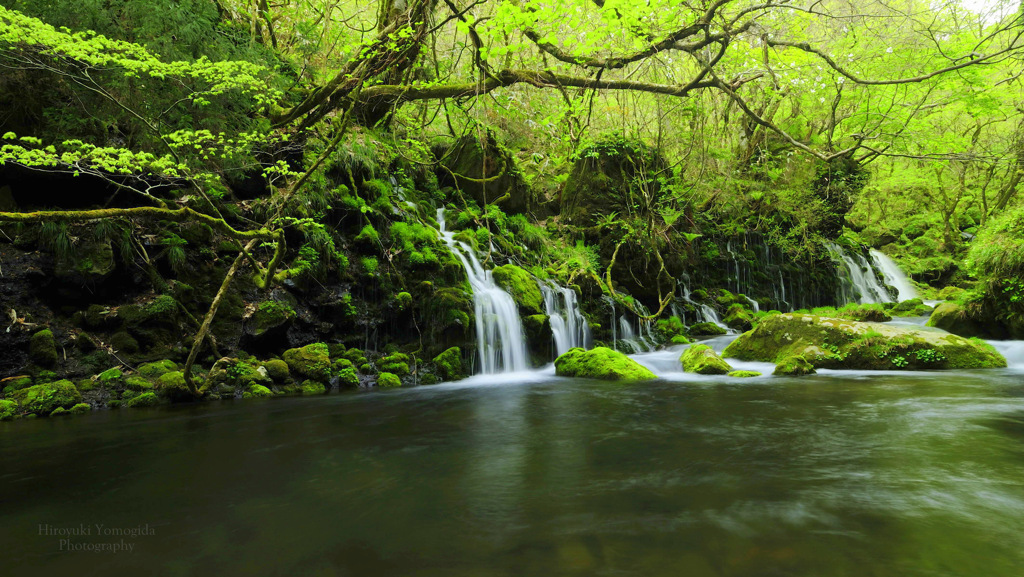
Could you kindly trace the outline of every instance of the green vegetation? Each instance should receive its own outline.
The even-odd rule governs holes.
[[[700,374],[709,375],[720,375],[727,374],[733,371],[732,367],[721,358],[711,347],[701,344],[695,344],[685,350],[680,358],[684,371]]]
[[[377,386],[383,388],[392,388],[401,386],[401,381],[398,375],[387,372],[381,372],[377,378]]]
[[[597,347],[589,351],[579,348],[573,348],[557,358],[555,362],[557,376],[577,377],[614,381],[637,381],[652,380],[657,377],[649,370],[620,352],[604,347]]]

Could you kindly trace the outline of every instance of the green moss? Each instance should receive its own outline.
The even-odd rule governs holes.
[[[383,388],[392,388],[401,386],[401,379],[397,375],[387,372],[382,372],[378,375],[377,382],[377,386]]]
[[[496,284],[507,291],[513,297],[523,314],[528,315],[544,314],[543,296],[535,279],[525,270],[517,266],[511,264],[494,268],[491,273]]]
[[[756,371],[738,370],[734,370],[726,374],[727,376],[737,378],[750,378],[755,377],[762,376],[762,373]]]
[[[107,370],[98,375],[98,379],[104,386],[108,386],[119,380],[123,377],[123,373],[119,368],[115,367]]]
[[[290,373],[288,365],[285,361],[277,359],[273,359],[263,363],[268,375],[274,382],[281,383],[286,381],[290,378]]]
[[[989,327],[976,321],[966,310],[962,305],[954,302],[945,302],[938,305],[927,321],[927,326],[939,328],[954,334],[966,337],[984,337],[989,336]]]
[[[243,393],[242,398],[263,398],[272,397],[273,393],[268,388],[257,384],[249,386],[248,390]]]
[[[816,372],[814,365],[810,363],[807,359],[802,356],[797,355],[784,358],[776,366],[773,372],[774,375],[785,376],[799,376],[813,374]]]
[[[395,300],[395,304],[397,309],[401,311],[405,310],[411,306],[413,301],[411,294],[407,292],[401,292],[396,295]]]
[[[117,399],[112,399],[107,402],[107,407],[111,409],[117,409],[121,407],[124,401]],[[154,398],[156,398],[155,396],[154,394]]]
[[[58,408],[52,411],[49,415],[51,417],[64,416],[62,415],[70,414],[68,410],[62,407],[58,407]]]
[[[727,334],[727,330],[711,322],[705,322],[703,323],[699,323],[692,325],[689,329],[689,334],[692,336],[718,336]]]
[[[147,379],[137,376],[131,376],[126,379],[125,385],[129,390],[138,391],[145,391],[153,389],[153,384]]]
[[[462,361],[462,354],[459,347],[451,347],[433,358],[438,374],[446,381],[452,381],[464,378],[464,371]]]
[[[156,379],[169,372],[178,371],[178,366],[172,361],[166,359],[160,361],[139,365],[138,372],[140,376],[151,379]]]
[[[693,342],[692,340],[687,337],[683,335],[676,335],[672,336],[669,342],[676,345],[685,344],[689,344]]]
[[[3,392],[5,395],[9,395],[16,391],[32,386],[33,381],[31,376],[18,376],[6,382],[3,388]]]
[[[87,403],[79,403],[70,408],[69,412],[73,414],[80,415],[91,411],[92,407]]]
[[[355,237],[355,242],[362,247],[368,249],[373,249],[378,247],[380,243],[379,235],[375,228],[371,225],[367,223]]]
[[[966,292],[964,289],[954,286],[947,286],[942,289],[938,294],[938,298],[942,300],[955,300]]]
[[[156,394],[149,392],[140,394],[124,402],[124,406],[131,408],[137,408],[152,407],[158,405],[160,401]],[[116,401],[111,401],[108,405],[115,409],[115,403],[120,407],[120,403]]]
[[[9,421],[19,417],[19,408],[17,403],[11,400],[4,399],[0,399],[0,421]]]
[[[306,395],[313,395],[324,394],[326,391],[326,386],[322,383],[311,380],[306,380],[301,384],[300,389],[301,394]]]
[[[366,275],[371,276],[375,275],[378,271],[379,267],[379,263],[377,258],[368,256],[360,259],[360,262],[362,270]]]
[[[156,385],[157,391],[160,395],[175,400],[188,400],[194,397],[187,385],[183,373],[179,370],[161,375],[157,380]]]
[[[48,328],[34,333],[30,340],[29,351],[29,355],[32,362],[41,367],[51,368],[57,364],[58,358],[55,339],[53,333]]]
[[[402,353],[393,353],[382,358],[376,363],[382,372],[392,373],[401,376],[407,376],[410,372],[410,357]]]
[[[359,372],[363,374],[367,374],[367,375],[375,373],[373,366],[368,363],[364,363],[359,366]]]
[[[724,307],[727,307],[736,303],[740,302],[738,297],[726,289],[718,289],[717,294],[715,298],[716,302]]]
[[[18,391],[13,394],[14,399],[20,404],[22,411],[38,415],[48,415],[59,407],[70,408],[81,401],[81,394],[70,380],[61,380],[55,382],[32,386]]]
[[[273,328],[280,326],[296,317],[296,312],[289,303],[275,300],[269,300],[260,303],[257,307],[252,317],[254,334],[258,336]]]
[[[754,319],[753,313],[739,304],[732,304],[729,308],[723,322],[731,328],[742,331],[751,330]]]
[[[615,381],[634,381],[651,380],[657,378],[652,372],[624,354],[605,347],[597,347],[589,351],[579,348],[573,348],[557,358],[555,362],[556,374],[560,376],[588,378]]]
[[[300,348],[290,349],[284,352],[282,358],[288,364],[289,370],[297,375],[325,383],[331,378],[331,364],[328,345],[321,343],[314,343]]]
[[[695,344],[684,351],[680,358],[684,371],[694,373],[708,375],[723,375],[728,373],[733,370],[731,366],[718,356],[718,355],[710,346],[702,344]]]
[[[337,373],[340,388],[354,388],[359,386],[359,378],[355,369],[351,367],[345,368]]]
[[[358,365],[366,362],[366,358],[364,352],[357,348],[350,348],[343,352],[342,357],[352,362],[353,364]]]
[[[136,354],[139,350],[139,342],[127,332],[122,331],[114,334],[110,339],[110,343],[116,352],[126,354]]]

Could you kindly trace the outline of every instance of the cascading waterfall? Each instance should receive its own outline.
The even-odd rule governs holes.
[[[546,313],[549,318],[554,340],[556,355],[560,355],[574,347],[588,348],[591,341],[591,335],[589,325],[580,311],[575,291],[567,287],[562,287],[552,282],[537,281],[543,295]]]
[[[907,276],[903,273],[897,264],[889,257],[883,253],[875,249],[871,249],[870,254],[878,269],[882,272],[887,284],[897,289],[898,293],[897,300],[903,301],[919,297],[919,295]]]
[[[893,302],[893,298],[885,287],[880,284],[869,261],[863,256],[859,254],[849,255],[837,244],[829,242],[825,244],[830,251],[839,261],[843,266],[838,272],[841,279],[839,300],[844,304],[855,302],[863,304]]]
[[[684,301],[694,306],[697,317],[697,322],[710,322],[728,331],[730,330],[728,326],[724,324],[716,311],[710,306],[706,304],[696,302],[691,298],[688,283],[681,283],[683,293],[682,297]]]
[[[440,237],[464,266],[473,294],[476,323],[477,345],[481,365],[480,372],[486,374],[521,371],[528,369],[526,344],[517,305],[510,295],[495,284],[491,271],[483,268],[471,247],[454,239],[454,233],[447,231],[443,207],[436,212]]]

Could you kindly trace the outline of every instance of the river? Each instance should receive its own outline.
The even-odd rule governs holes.
[[[557,378],[547,372],[473,378],[467,382],[406,389],[118,411],[100,411],[82,417],[1,423],[0,538],[5,545],[0,573],[7,575],[236,575],[535,576],[547,575],[686,576],[1017,576],[1024,565],[1024,380],[1019,369],[929,373],[833,373],[793,379],[770,377],[746,380],[711,377],[627,385]],[[61,551],[64,547],[131,542],[131,552]],[[90,528],[92,535],[67,537],[53,533],[75,527]],[[110,536],[110,529],[140,527],[145,535]]]

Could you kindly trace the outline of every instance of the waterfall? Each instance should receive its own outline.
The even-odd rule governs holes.
[[[561,287],[552,282],[537,281],[544,298],[545,311],[548,316],[553,335],[556,352],[556,356],[564,353],[574,347],[588,348],[591,340],[589,325],[580,310],[575,291],[567,287]]]
[[[706,304],[698,303],[691,298],[687,282],[685,282],[681,284],[683,292],[683,300],[695,307],[697,315],[697,322],[710,322],[730,332],[729,327],[722,322],[717,312],[710,306]]]
[[[870,263],[864,256],[859,254],[849,255],[839,245],[830,242],[825,244],[832,254],[839,259],[839,264],[844,265],[839,269],[841,283],[839,299],[843,305],[855,301],[862,304],[892,302],[893,300],[887,289],[880,284]]]
[[[905,274],[900,269],[898,265],[889,257],[883,253],[875,249],[871,249],[870,254],[878,269],[882,272],[887,284],[897,289],[898,293],[897,300],[902,301],[917,298],[919,294]]]
[[[473,294],[476,324],[477,344],[481,365],[481,374],[522,371],[528,368],[525,340],[517,306],[512,297],[494,283],[491,271],[483,269],[473,249],[466,244],[454,239],[454,233],[447,231],[443,207],[436,212],[440,237],[462,264],[466,272]]]

